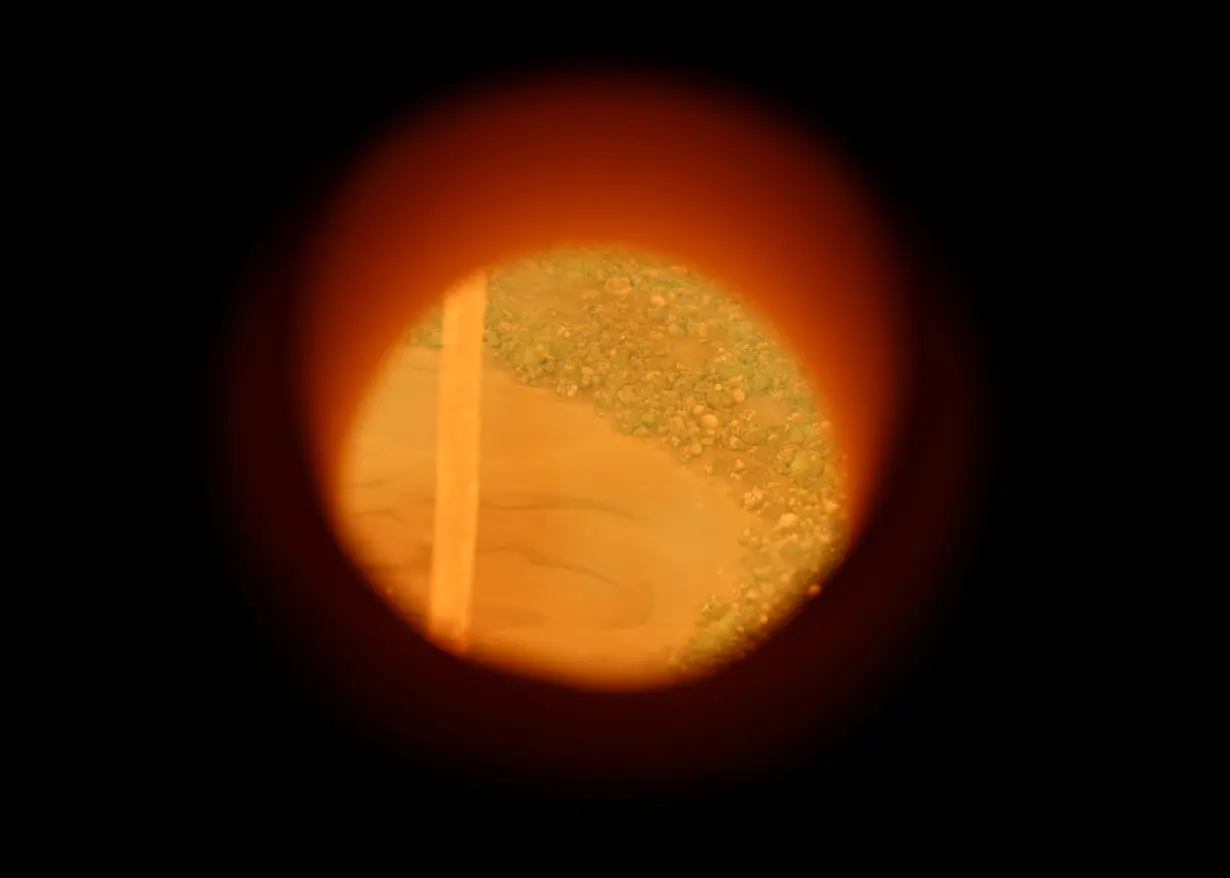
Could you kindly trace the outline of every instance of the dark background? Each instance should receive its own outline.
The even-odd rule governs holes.
[[[1009,64],[880,51],[843,55],[843,64],[816,48],[686,51],[682,39],[667,49],[594,52],[609,67],[695,74],[777,104],[833,139],[871,183],[922,253],[948,276],[967,309],[983,356],[982,380],[990,393],[990,468],[982,475],[979,513],[966,530],[958,567],[960,595],[948,622],[880,710],[835,750],[820,751],[791,777],[697,801],[597,803],[635,813],[670,807],[716,814],[898,807],[922,820],[934,818],[940,801],[964,815],[1016,808],[1038,778],[1051,700],[1039,677],[1042,661],[1021,547],[1022,529],[1036,523],[1020,485],[1013,426],[1030,415],[1012,404],[1025,366],[1022,319],[1031,307],[1022,241],[1038,208],[1047,115],[1036,83],[1027,85]],[[581,60],[583,56],[490,50],[459,61],[442,52],[405,52],[390,59],[377,53],[292,51],[279,50],[192,52],[150,69],[138,84],[147,170],[157,169],[151,215],[168,284],[159,319],[189,355],[183,364],[201,392],[210,386],[209,350],[217,342],[240,281],[272,231],[300,215],[360,146],[396,113],[457,86]],[[188,445],[189,525],[169,550],[187,561],[191,599],[173,602],[176,626],[140,695],[156,714],[162,779],[171,797],[208,798],[230,808],[286,809],[304,807],[332,815],[430,796],[457,797],[470,814],[576,812],[580,806],[523,790],[499,789],[397,764],[332,725],[306,688],[295,683],[243,608],[244,574],[222,540],[211,490],[216,478],[204,442],[207,414],[193,407]]]

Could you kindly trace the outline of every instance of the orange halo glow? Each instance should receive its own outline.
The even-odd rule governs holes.
[[[770,113],[693,86],[623,77],[547,78],[462,96],[389,132],[363,155],[322,216],[293,286],[253,299],[235,338],[226,423],[235,502],[256,551],[272,573],[280,623],[300,633],[357,712],[387,730],[472,764],[548,768],[556,774],[653,777],[727,771],[736,759],[770,761],[791,741],[857,696],[889,645],[904,640],[930,595],[921,572],[953,538],[966,435],[956,401],[916,468],[900,467],[899,501],[870,535],[897,457],[917,353],[907,322],[898,256],[869,194],[825,147]],[[339,472],[345,440],[366,388],[387,352],[442,293],[475,269],[564,244],[620,243],[695,264],[759,306],[797,353],[814,385],[822,389],[848,468],[849,508],[856,552],[834,579],[833,598],[807,638],[782,635],[759,654],[714,679],[675,691],[638,694],[652,704],[558,691],[459,663],[383,617],[335,542]],[[953,359],[936,367],[937,381],[962,381],[969,370]],[[960,345],[940,343],[938,355],[958,357]],[[715,722],[731,729],[728,736],[708,735]],[[695,742],[685,755],[677,747],[683,735]]]

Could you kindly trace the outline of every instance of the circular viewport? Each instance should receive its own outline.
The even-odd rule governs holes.
[[[840,562],[851,535],[844,461],[824,397],[789,347],[747,299],[693,265],[621,246],[568,246],[487,268],[453,291],[388,353],[365,396],[345,443],[336,506],[341,542],[369,580],[413,625],[436,643],[484,664],[583,688],[657,688],[708,674],[756,649],[823,589],[824,581]]]

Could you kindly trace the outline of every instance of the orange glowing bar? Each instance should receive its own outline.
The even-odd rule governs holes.
[[[433,556],[427,629],[435,641],[460,653],[467,648],[477,539],[479,490],[480,418],[484,316],[487,294],[487,275],[479,271],[449,293],[444,302],[437,415],[436,479]]]

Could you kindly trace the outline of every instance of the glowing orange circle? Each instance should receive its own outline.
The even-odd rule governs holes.
[[[279,623],[295,634],[370,727],[477,766],[546,771],[557,777],[658,778],[731,771],[734,761],[773,761],[790,741],[839,714],[906,636],[931,596],[922,568],[935,565],[954,534],[971,433],[962,401],[968,369],[958,335],[938,331],[923,378],[948,396],[945,417],[926,421],[926,444],[896,444],[921,362],[909,329],[897,261],[874,205],[838,160],[775,116],[697,88],[624,78],[535,81],[458,99],[377,141],[339,190],[290,281],[267,278],[238,324],[225,391],[226,448],[235,513],[265,570]],[[571,242],[629,244],[689,261],[755,300],[795,349],[828,403],[847,464],[854,534],[877,519],[832,583],[823,616],[808,613],[806,631],[788,629],[755,657],[700,685],[620,701],[502,677],[435,651],[393,616],[345,559],[330,528],[344,439],[365,387],[405,327],[473,268]],[[715,723],[731,729],[729,739],[708,734]],[[686,753],[678,747],[689,728],[696,734]]]

